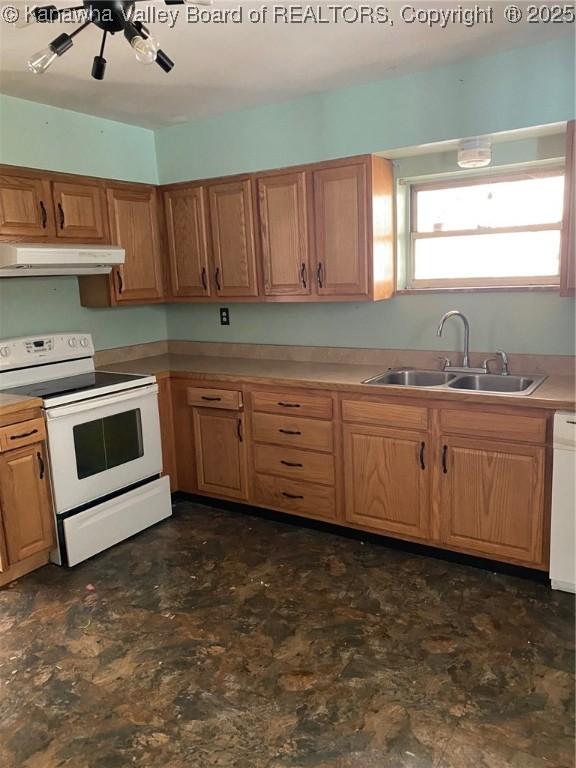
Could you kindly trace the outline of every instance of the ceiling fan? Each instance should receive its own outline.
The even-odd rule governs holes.
[[[79,27],[69,34],[64,32],[50,42],[48,46],[30,57],[28,61],[28,69],[35,74],[42,74],[59,57],[72,47],[74,38],[92,23],[103,32],[99,53],[94,57],[91,74],[97,80],[103,80],[107,63],[104,54],[107,37],[121,31],[134,51],[136,60],[143,64],[157,63],[163,71],[169,72],[175,64],[162,49],[141,21],[134,19],[136,3],[143,0],[82,0],[82,5],[59,9],[55,5],[35,6],[25,11],[15,26],[22,28],[35,23],[51,23],[60,21],[64,15],[76,12],[83,21]],[[208,6],[213,4],[213,0],[164,0],[165,5],[182,5],[186,4]]]

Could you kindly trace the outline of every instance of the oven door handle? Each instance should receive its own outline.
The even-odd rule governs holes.
[[[158,384],[152,384],[125,391],[121,391],[102,397],[97,396],[87,401],[83,401],[64,406],[49,408],[46,412],[46,419],[52,420],[93,410],[96,410],[109,405],[114,405],[133,400],[137,400],[143,397],[156,394],[158,393]]]

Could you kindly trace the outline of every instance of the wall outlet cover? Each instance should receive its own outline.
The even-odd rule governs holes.
[[[221,307],[219,311],[220,311],[220,324],[224,326],[226,326],[230,325],[230,321],[229,308],[225,307]]]

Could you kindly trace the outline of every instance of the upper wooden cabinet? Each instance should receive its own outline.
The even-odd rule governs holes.
[[[215,184],[208,187],[212,242],[213,276],[216,295],[220,297],[249,297],[258,295],[258,286],[254,230],[252,181],[247,178],[233,181]]]
[[[366,156],[322,164],[313,173],[316,290],[319,296],[363,300],[388,298],[394,294],[394,262],[393,171],[391,162],[379,157]]]
[[[560,291],[560,296],[576,296],[576,224],[575,220],[576,198],[576,121],[569,121],[567,128],[566,154],[565,167],[565,181],[564,212],[562,228]]]
[[[96,184],[61,182],[54,182],[52,186],[52,192],[56,225],[56,233],[59,238],[66,238],[83,239],[87,241],[99,240],[103,241],[108,239],[108,232],[105,195],[102,186]]]
[[[310,295],[312,280],[310,265],[308,210],[308,175],[303,171],[295,173],[284,173],[262,176],[258,180],[259,219],[265,294],[269,296],[280,295]]]
[[[2,173],[0,177],[0,235],[15,239],[46,239],[54,238],[55,234],[52,199],[50,184],[46,179]]]
[[[120,185],[107,188],[108,208],[112,241],[125,249],[125,264],[114,270],[113,287],[115,304],[161,300],[163,296],[163,276],[157,193],[154,188],[137,185]]]
[[[211,277],[208,259],[207,228],[206,213],[207,215],[206,194],[204,187],[192,186],[164,191],[164,202],[167,230],[169,265],[172,295],[178,297],[206,297],[211,295]]]

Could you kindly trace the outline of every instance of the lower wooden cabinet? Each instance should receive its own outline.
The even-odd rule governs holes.
[[[344,425],[344,442],[345,508],[346,519],[355,524],[386,533],[403,535],[421,539],[427,538],[429,526],[429,480],[430,470],[426,463],[427,434],[395,431],[384,428],[354,425]]]
[[[239,412],[212,408],[193,408],[193,420],[198,490],[217,496],[238,499],[247,499],[247,462],[246,445],[244,439],[244,414]]]
[[[545,447],[442,436],[441,440],[440,485],[441,541],[451,546],[493,558],[537,564],[542,560],[545,457]]]
[[[0,507],[4,545],[0,551],[1,570],[5,571],[29,557],[51,549],[55,544],[54,521],[50,498],[47,462],[43,444],[39,443],[0,454]]]

